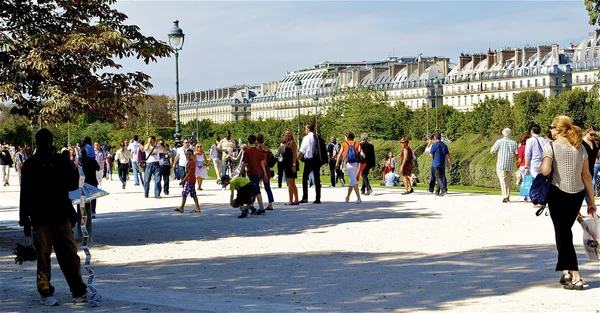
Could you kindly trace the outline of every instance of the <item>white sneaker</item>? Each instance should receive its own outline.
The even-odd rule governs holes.
[[[361,204],[362,202],[361,198],[360,200],[359,198],[358,201],[357,199],[355,203],[357,204]]]
[[[57,300],[57,299],[52,296],[47,296],[49,297],[42,297],[40,301],[41,303],[42,304],[46,306],[58,306],[59,304]]]
[[[348,203],[349,202],[349,198],[345,198],[345,202]]]

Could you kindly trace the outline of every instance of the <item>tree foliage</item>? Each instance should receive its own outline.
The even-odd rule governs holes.
[[[516,128],[516,133],[521,133],[528,132],[530,128],[533,121],[532,118],[539,114],[540,108],[546,101],[546,97],[540,93],[534,90],[528,90],[515,94],[514,99],[514,113]]]
[[[137,57],[146,63],[156,62],[157,58],[169,56],[172,50],[168,45],[151,37],[145,37],[137,26],[124,24],[128,16],[110,7],[116,0],[49,1],[3,0],[0,5],[0,101],[13,101],[15,105],[11,112],[33,118],[43,114],[44,120],[52,122],[74,120],[78,114],[93,112],[106,119],[114,119],[136,114],[136,103],[142,102],[145,92],[151,88],[150,77],[142,72],[122,73],[110,72],[122,67],[115,58]]]

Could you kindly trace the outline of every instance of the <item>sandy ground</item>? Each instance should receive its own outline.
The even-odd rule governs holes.
[[[403,197],[400,190],[378,189],[361,204],[344,203],[346,188],[323,188],[323,204],[286,207],[287,189],[275,189],[275,210],[262,216],[237,219],[238,212],[227,205],[230,191],[223,191],[212,181],[206,181],[199,195],[202,214],[190,214],[194,203],[189,201],[184,214],[172,210],[181,202],[181,191],[176,182],[171,182],[171,195],[161,199],[143,198],[142,188],[131,183],[123,191],[119,181],[103,181],[103,188],[112,194],[98,200],[98,214],[93,227],[92,261],[96,274],[96,286],[103,296],[101,308],[92,308],[85,304],[71,305],[68,287],[54,259],[53,280],[60,307],[42,307],[35,286],[35,263],[15,264],[10,250],[23,236],[18,226],[18,188],[14,174],[9,187],[0,188],[0,312],[242,312],[512,312],[600,312],[600,263],[589,262],[583,253],[581,228],[577,223],[572,227],[582,275],[589,285],[585,291],[566,291],[558,283],[561,274],[554,272],[557,255],[551,221],[548,216],[535,217],[531,204],[516,201],[508,204],[501,203],[501,197],[452,193],[440,199],[422,191]],[[314,189],[309,189],[310,201],[314,200]]]

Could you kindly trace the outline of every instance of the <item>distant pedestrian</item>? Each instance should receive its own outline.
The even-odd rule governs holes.
[[[202,183],[204,179],[208,178],[208,162],[207,157],[203,150],[202,144],[196,144],[195,159],[196,171],[195,173],[198,186],[197,185],[197,190],[202,191]]]
[[[390,151],[388,153],[389,158],[389,162],[391,169],[391,171],[395,173],[397,163],[393,153],[394,152]]]
[[[266,172],[266,164],[264,161],[265,156],[264,155],[260,148],[256,147],[257,136],[253,135],[247,136],[248,148],[244,152],[242,159],[243,165],[241,169],[240,175],[246,172],[252,184],[256,185],[259,191],[256,197],[259,207],[255,214],[260,215],[265,213],[261,192],[260,194],[260,182],[268,180],[268,176]]]
[[[25,153],[24,152],[24,147],[22,146],[18,146],[18,148],[17,152],[15,156],[15,161],[16,165],[15,165],[19,178],[19,185],[21,185],[22,179],[22,169],[23,165],[27,159],[27,157]]]
[[[110,150],[107,153],[105,163],[106,161],[105,165],[106,179],[110,179],[112,181],[113,168],[114,156]]]
[[[122,184],[122,189],[126,189],[127,175],[129,170],[129,166],[132,156],[130,151],[126,149],[125,142],[121,142],[119,151],[118,149],[115,156],[116,163],[117,161],[118,176]]]
[[[361,173],[362,179],[361,193],[365,195],[370,195],[373,193],[369,178],[369,174],[371,169],[375,168],[376,164],[376,159],[374,145],[368,142],[369,138],[367,133],[361,133],[361,141],[360,146],[365,155],[365,159],[364,168]]]
[[[573,243],[572,227],[579,214],[585,193],[590,199],[587,208],[587,213],[591,215],[597,212],[588,164],[588,155],[582,144],[582,133],[580,128],[572,123],[572,119],[566,116],[558,116],[553,119],[551,129],[556,142],[544,144],[542,153],[543,157],[540,172],[544,177],[552,172],[552,181],[548,193],[548,205],[555,232],[556,245],[558,253],[558,260],[555,271],[562,271],[562,276],[559,282],[568,290],[583,290],[585,285],[580,275],[576,253]]]
[[[430,168],[430,178],[428,186],[428,190],[430,193],[434,193],[434,189],[436,184],[435,172],[434,171],[433,162]],[[430,154],[430,149],[434,142],[435,144],[435,139],[433,135],[432,134],[430,138],[428,138],[428,142],[424,152],[427,154]],[[444,181],[444,185],[446,184]]]
[[[510,139],[512,132],[510,128],[505,128],[502,132],[503,138],[497,140],[494,144],[490,151],[492,155],[498,153],[496,168],[497,175],[500,181],[501,190],[503,199],[502,202],[505,203],[510,201],[510,194],[511,178],[515,162],[515,156],[517,155],[518,145],[516,141]]]
[[[23,182],[21,187],[20,204],[20,217],[19,224],[24,227],[24,234],[28,237],[32,236],[37,257],[37,288],[40,295],[42,304],[48,306],[55,306],[59,304],[54,295],[55,289],[51,282],[51,254],[53,249],[60,267],[75,301],[92,301],[99,300],[101,296],[86,286],[82,279],[81,272],[81,265],[73,235],[72,228],[77,217],[68,194],[78,187],[78,172],[71,165],[67,157],[57,153],[53,145],[53,134],[45,128],[38,131],[35,136],[36,144],[36,154],[23,163]]]
[[[526,142],[528,138],[529,140],[529,133],[525,133],[520,136],[519,141],[519,146],[517,149],[517,164],[519,167],[519,173],[522,180],[525,176],[525,154]],[[525,196],[524,199],[525,202],[528,202],[528,196]]]
[[[286,146],[285,145],[286,141],[285,139],[281,139],[275,156],[277,159],[277,172],[278,188],[282,188],[282,183],[284,175],[285,164],[284,159],[285,150]]]
[[[335,187],[336,183],[336,170],[335,163],[336,165],[337,152],[339,152],[339,149],[335,149],[338,145],[335,137],[331,137],[330,142],[327,148],[327,151],[329,160],[330,182],[331,187]]]
[[[435,196],[444,196],[447,192],[446,167],[450,170],[452,169],[451,159],[447,145],[441,141],[441,134],[439,133],[434,134],[435,143],[431,146],[430,151],[430,155],[432,158],[432,165],[434,169],[436,180],[437,188],[436,186]]]
[[[414,155],[412,150],[409,146],[409,140],[406,138],[402,138],[400,142],[404,148],[401,153],[402,161],[400,168],[400,172],[402,176],[404,183],[405,187],[405,191],[402,195],[407,195],[414,192],[412,186],[410,177],[411,177],[414,165],[413,161],[414,159]]]
[[[284,205],[298,205],[300,204],[297,187],[295,181],[297,177],[298,160],[297,151],[298,147],[294,139],[292,130],[288,128],[285,131],[285,151],[283,155],[284,157],[284,170],[286,178],[286,182],[288,189],[289,201]]]
[[[12,159],[8,150],[8,145],[4,144],[0,145],[0,169],[2,172],[2,178],[3,186],[9,186],[10,168],[11,168],[13,163]]]
[[[173,161],[174,166],[178,167],[179,179],[180,179],[184,176],[186,172],[187,158],[185,153],[189,148],[190,150],[189,141],[186,139],[183,140],[183,144],[182,146],[177,148],[176,151],[176,155]]]
[[[270,184],[271,175],[271,171],[268,165],[268,161],[272,154],[269,148],[265,143],[265,136],[261,133],[257,133],[256,138],[257,142],[257,146],[263,154],[263,161],[266,171],[266,178],[267,179],[263,180],[263,185],[268,197],[268,204],[265,210],[273,210],[274,199]]]
[[[215,172],[217,179],[217,184],[220,184],[222,163],[222,154],[218,149],[218,145],[220,141],[220,136],[217,135],[215,138],[215,143],[212,144],[209,153]]]
[[[146,154],[146,163],[144,185],[144,195],[147,199],[149,196],[150,183],[153,176],[155,181],[154,188],[154,196],[157,200],[161,198],[161,176],[159,160],[159,153],[164,153],[162,147],[158,146],[156,140],[155,136],[149,136],[146,144],[143,149]]]
[[[162,182],[163,191],[165,195],[169,195],[170,178],[171,166],[172,162],[171,157],[171,151],[168,145],[165,144],[164,140],[158,140],[158,144],[161,149],[159,153],[159,158],[160,174]]]
[[[308,182],[310,173],[313,173],[314,177],[314,184],[315,186],[316,200],[312,203],[317,204],[321,203],[321,189],[320,170],[321,164],[315,154],[314,147],[316,138],[314,134],[314,125],[308,123],[305,127],[305,134],[306,134],[302,140],[301,146],[298,153],[298,157],[302,160],[304,160],[304,168],[302,178],[302,182],[303,194],[300,203],[308,203]]]
[[[193,198],[197,209],[191,211],[191,213],[200,213],[201,211],[197,197],[195,187],[196,180],[195,175],[195,158],[193,150],[185,150],[185,154],[184,154],[188,161],[186,166],[186,170],[185,174],[181,180],[179,184],[183,186],[182,195],[182,202],[180,207],[173,209],[180,212],[184,214],[184,209],[186,201],[188,195]]]
[[[134,178],[134,186],[138,186],[141,182],[143,185],[143,179],[141,179],[141,174],[139,166],[138,157],[139,150],[142,146],[138,140],[138,135],[134,135],[131,140],[127,148],[131,153],[132,155],[132,161],[131,159]]]
[[[341,145],[342,149],[339,158],[338,156],[336,167],[342,162],[342,160],[346,163],[346,167],[349,177],[349,181],[347,195],[344,202],[349,202],[349,198],[353,190],[357,197],[356,203],[358,204],[362,203],[359,191],[358,184],[356,177],[356,172],[359,168],[359,154],[364,158],[364,153],[361,149],[359,144],[354,141],[355,136],[352,131],[346,131],[345,134],[346,141]]]
[[[237,142],[231,138],[231,132],[227,129],[225,138],[221,140],[217,146],[217,151],[221,154],[222,162],[221,167],[222,165],[221,174],[225,176],[226,174],[231,175],[228,171],[230,158],[234,158],[235,157],[234,153],[237,146]]]

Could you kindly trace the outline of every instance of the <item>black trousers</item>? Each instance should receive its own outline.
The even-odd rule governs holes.
[[[573,237],[571,229],[577,217],[583,201],[585,190],[572,194],[561,191],[558,187],[551,185],[548,194],[548,205],[555,232],[555,238],[558,255],[558,261],[556,267],[556,271],[571,270],[578,270],[578,265],[576,253],[573,244]]]
[[[430,179],[428,187],[428,191],[433,193],[434,191],[435,186],[436,182],[436,178],[434,168],[432,165],[430,175]]]
[[[320,170],[319,172],[320,167],[317,159],[313,158],[309,159],[305,159],[303,172],[302,179],[302,185],[303,191],[302,200],[308,200],[308,181],[310,173],[313,172],[314,176],[315,189],[316,195],[316,200],[320,202],[321,194],[321,189]]]
[[[163,191],[165,195],[168,195],[169,193],[169,185],[171,166],[169,165],[162,165],[161,168],[161,175],[163,183]]]
[[[368,175],[371,168],[365,167],[362,172],[361,174],[362,180],[361,192],[364,193],[368,192],[372,190],[369,179]]]
[[[282,187],[282,183],[284,171],[284,166],[285,166],[283,162],[277,162],[277,167],[278,183],[278,187],[280,188]]]
[[[434,169],[436,180],[437,185],[435,193],[443,192],[447,192],[446,180],[445,173],[445,168],[439,168],[435,167]]]
[[[330,180],[332,188],[333,187],[335,187],[336,183],[336,171],[335,167],[336,163],[336,159],[330,159],[329,162]]]

